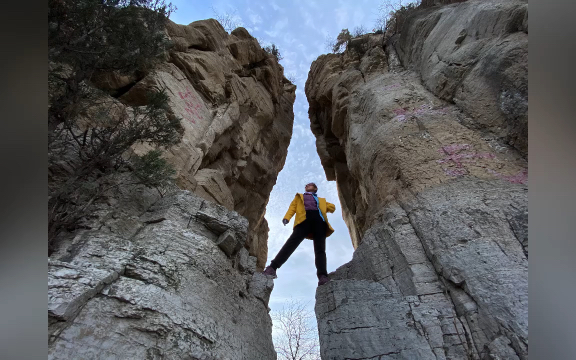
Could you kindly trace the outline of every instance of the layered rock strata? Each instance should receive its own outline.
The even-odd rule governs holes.
[[[119,77],[114,74],[102,74],[94,81],[95,85],[107,91],[119,100],[122,106],[145,106],[148,91],[166,89],[170,114],[179,117],[185,130],[182,142],[165,152],[164,156],[177,170],[176,182],[180,188],[188,190],[237,212],[248,219],[250,228],[246,248],[258,259],[257,268],[263,269],[267,256],[267,237],[268,227],[264,214],[269,195],[284,164],[293,126],[293,108],[296,87],[284,77],[283,69],[274,56],[264,51],[256,40],[243,28],[238,28],[229,35],[216,20],[211,19],[194,22],[185,26],[169,22],[166,32],[174,45],[166,56],[166,60],[144,77]],[[139,145],[133,149],[138,155],[150,150],[149,146]]]
[[[470,1],[415,10],[405,21],[400,34],[369,34],[353,39],[344,53],[322,55],[312,64],[306,86],[311,126],[327,179],[336,181],[343,213],[355,250],[352,260],[330,275],[334,280],[316,290],[316,311],[323,359],[527,359],[528,348],[527,133],[527,3],[520,1]]]
[[[86,230],[77,234],[66,252],[49,258],[48,266],[49,359],[95,359],[99,358],[138,359],[276,359],[271,337],[272,324],[266,307],[274,282],[256,271],[256,260],[244,247],[249,228],[247,219],[232,211],[185,190],[177,190],[162,198],[150,190],[138,186],[121,188],[109,196],[115,201],[114,206],[101,206],[99,212],[101,225],[99,229]]]

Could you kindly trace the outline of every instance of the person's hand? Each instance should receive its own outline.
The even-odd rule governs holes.
[[[284,226],[289,223],[289,220],[285,219],[283,219],[282,222],[284,225]]]

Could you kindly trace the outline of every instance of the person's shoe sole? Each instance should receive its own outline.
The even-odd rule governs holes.
[[[264,275],[268,276],[272,276],[273,279],[276,279],[277,277],[277,275],[275,274],[268,274],[264,272],[266,271],[262,272]]]

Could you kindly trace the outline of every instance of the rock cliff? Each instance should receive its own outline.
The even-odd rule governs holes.
[[[166,57],[166,61],[142,78],[119,77],[112,74],[104,74],[94,81],[95,85],[110,92],[125,106],[145,105],[147,92],[152,89],[167,89],[170,112],[181,119],[185,130],[182,142],[165,152],[164,156],[177,170],[177,183],[180,188],[188,190],[237,212],[249,220],[249,236],[246,246],[250,253],[258,258],[258,269],[263,269],[267,256],[267,237],[268,227],[264,215],[269,195],[284,164],[293,126],[293,108],[296,87],[284,77],[283,69],[274,56],[264,51],[256,40],[243,28],[238,28],[229,35],[215,19],[194,22],[186,26],[168,22],[167,33],[174,45]],[[143,145],[133,148],[138,155],[150,150],[148,146]]]
[[[95,211],[82,222],[83,229],[62,237],[59,247],[48,260],[49,359],[88,358],[183,359],[276,359],[271,337],[272,327],[267,304],[273,285],[272,280],[259,273],[266,261],[268,228],[264,215],[270,192],[285,161],[293,123],[293,105],[296,87],[285,78],[276,58],[262,49],[256,40],[242,27],[228,34],[216,20],[195,21],[186,26],[169,23],[165,31],[174,44],[164,60],[150,73],[119,76],[113,73],[99,74],[91,79],[91,85],[109,93],[107,101],[117,107],[119,113],[146,104],[148,90],[166,89],[170,114],[181,119],[184,129],[183,141],[162,154],[177,170],[176,185],[164,194],[133,183],[127,174],[106,192],[104,200],[94,204]],[[141,155],[151,149],[148,144],[139,144],[130,150]]]
[[[468,1],[449,5],[424,7],[413,11],[406,19],[398,34],[368,34],[352,39],[344,53],[321,55],[311,66],[305,90],[310,106],[309,115],[319,155],[328,180],[336,180],[343,214],[355,249],[353,259],[330,275],[335,280],[317,289],[316,311],[323,359],[528,359],[527,122],[527,3],[523,1]]]
[[[185,190],[176,190],[160,199],[152,190],[137,186],[125,186],[109,194],[114,206],[101,205],[102,224],[101,228],[79,232],[72,241],[67,252],[48,260],[49,359],[94,359],[98,358],[139,359],[276,359],[271,337],[272,325],[267,306],[274,282],[256,271],[256,259],[244,248],[249,228],[247,218]]]

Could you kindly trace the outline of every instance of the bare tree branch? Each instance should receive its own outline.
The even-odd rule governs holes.
[[[231,12],[222,13],[218,12],[212,5],[211,9],[214,15],[214,17],[222,26],[229,33],[235,29],[242,26],[242,22],[240,18],[237,14],[237,10],[235,9]]]
[[[277,331],[274,340],[275,348],[280,359],[287,360],[320,360],[318,335],[315,317],[306,307],[307,304],[301,301],[290,299],[282,310],[272,313],[273,323]]]

